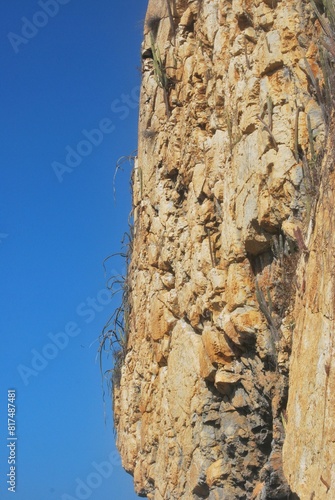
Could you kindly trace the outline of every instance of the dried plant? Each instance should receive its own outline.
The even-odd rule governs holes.
[[[297,107],[295,117],[295,123],[294,142],[294,153],[295,159],[297,163],[300,161],[299,146],[299,117],[300,109],[301,108]]]
[[[259,286],[257,278],[255,283],[256,291],[256,297],[260,307],[261,312],[263,313],[266,319],[274,340],[277,341],[279,340],[279,333],[272,317],[272,301],[268,302],[266,300],[263,292]],[[269,298],[269,289],[267,295]]]
[[[145,139],[150,139],[154,138],[157,134],[157,131],[156,131],[152,129],[145,129],[142,134]]]
[[[234,146],[241,140],[242,136],[241,132],[239,130],[236,121],[237,123],[237,113],[229,112],[226,109],[225,113],[229,142],[230,153],[232,154]]]
[[[267,100],[267,104],[268,122],[268,127],[272,133],[273,125],[273,102],[271,97],[268,93]]]
[[[309,142],[310,152],[310,161],[315,168],[317,157],[316,159],[316,155],[314,145],[313,131],[312,130],[310,115],[308,113],[306,118],[307,122],[307,126]]]
[[[259,116],[257,117],[262,124],[264,128],[267,132],[269,135],[273,145],[276,151],[278,151],[278,145],[274,136],[271,130],[268,125],[269,124],[266,124],[264,120]]]
[[[103,262],[104,271],[107,279],[106,286],[110,291],[113,298],[118,293],[121,297],[120,303],[115,309],[105,325],[99,338],[98,354],[103,385],[105,380],[107,380],[107,386],[109,390],[119,386],[121,378],[121,371],[126,356],[129,333],[130,293],[129,279],[128,272],[133,246],[133,229],[131,225],[129,232],[124,233],[122,241],[122,251],[118,253],[108,256]],[[113,274],[107,278],[107,271],[106,264],[108,260],[116,256],[121,256],[125,261],[127,271],[125,275],[117,274]],[[104,370],[103,365],[103,361],[104,353],[107,357],[112,354],[112,368]],[[103,394],[105,395],[104,387]]]
[[[320,86],[319,79],[315,76],[309,63],[307,59],[305,57],[304,62],[304,64],[305,70],[311,85],[315,92],[316,96],[316,98],[321,108],[323,116],[324,121],[326,122],[327,120],[327,116],[323,93]]]
[[[114,174],[113,179],[113,188],[114,200],[116,197],[116,191],[115,184],[116,176],[119,170],[123,170],[122,167],[125,163],[129,163],[132,167],[137,156],[137,150],[133,150],[129,155],[123,156],[122,156],[117,160]]]
[[[279,339],[279,333],[272,317],[272,304],[267,302],[265,298],[264,294],[259,285],[257,278],[256,277],[255,285],[256,293],[256,297],[261,311],[265,317],[269,328],[270,334],[270,342],[271,352],[269,353],[274,362],[275,368],[277,368],[277,352],[276,343]],[[270,292],[268,291],[268,297]]]
[[[247,69],[250,69],[251,67],[249,58],[248,53],[247,39],[244,35],[244,51],[246,63]]]
[[[321,11],[318,3],[317,6],[314,0],[310,0],[316,15],[323,31],[323,36],[321,39],[319,49],[320,59],[324,80],[324,96],[321,94],[319,102],[321,102],[324,108],[324,114],[325,122],[328,124],[331,112],[335,107],[335,42],[335,9],[333,0],[321,0],[322,4]]]
[[[155,39],[156,39],[159,27],[161,21],[161,17],[157,15],[151,15],[153,16],[149,16],[146,20],[146,26],[148,29],[152,34]]]
[[[212,228],[210,228],[207,226],[205,226],[205,229],[207,234],[209,246],[211,261],[212,266],[213,268],[216,267],[216,262],[215,251],[213,247],[213,242],[211,236],[211,232]]]

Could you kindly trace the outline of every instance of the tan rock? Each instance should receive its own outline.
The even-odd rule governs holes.
[[[231,316],[231,320],[235,328],[243,338],[243,336],[248,337],[249,334],[251,337],[263,328],[264,319],[260,311],[255,309],[247,308],[238,308],[233,312]]]
[[[315,222],[315,230],[312,234],[309,257],[305,266],[301,262],[303,292],[296,302],[294,314],[296,321],[293,339],[290,378],[289,398],[287,412],[286,436],[283,453],[284,472],[293,489],[301,497],[330,498],[335,495],[335,484],[332,478],[334,471],[334,424],[335,420],[333,395],[335,387],[332,348],[334,305],[333,257],[335,240],[332,225],[334,208],[333,199],[335,184],[334,175],[332,171],[325,180],[327,195],[322,189],[320,195],[322,201],[317,212]],[[333,165],[332,152],[326,159],[326,165]]]
[[[258,71],[261,76],[282,67],[283,63],[283,55],[281,50],[282,46],[281,41],[281,33],[277,30],[273,30],[265,35],[262,41],[263,43],[260,45],[259,52],[256,57],[258,62]],[[264,22],[268,26],[272,22],[270,13],[262,22],[265,28]]]
[[[154,340],[158,340],[163,338],[163,337],[171,332],[177,320],[170,312],[166,305],[167,295],[165,294],[160,294],[153,298],[150,307],[148,318],[148,322],[150,321],[151,326],[150,330],[150,334]]]
[[[200,375],[203,379],[208,380],[213,382],[215,378],[215,374],[216,370],[211,361],[205,349],[203,349],[203,352],[200,359]]]
[[[194,191],[197,198],[201,196],[206,179],[205,175],[206,173],[206,166],[203,164],[196,164],[194,168],[192,180]]]
[[[231,372],[224,369],[220,369],[216,372],[215,377],[215,386],[221,394],[230,394],[234,386],[241,380],[241,376],[240,374]]]
[[[323,151],[325,132],[324,115],[316,82],[324,93],[324,80],[320,66],[321,28],[311,4],[286,1],[149,0],[144,30],[138,154],[133,175],[134,233],[131,262],[128,272],[129,296],[128,339],[126,356],[114,392],[114,419],[123,466],[134,476],[135,491],[153,500],[205,498],[215,500],[251,497],[285,498],[291,493],[281,472],[280,454],[284,436],[281,415],[285,416],[285,398],[291,351],[289,399],[284,454],[284,470],[292,490],[302,498],[334,498],[334,422],[332,350],[332,328],[334,304],[333,270],[334,236],[333,165],[317,166],[323,183],[316,207],[310,197],[307,166]],[[289,223],[301,228],[307,249],[300,254],[286,251],[280,260],[273,255],[273,238],[289,239],[295,230]],[[255,282],[272,297],[272,319],[277,325],[278,342],[273,341],[273,327],[263,314],[264,305],[256,294]],[[324,150],[331,152],[335,146],[330,142]],[[309,212],[313,216],[307,232]],[[294,271],[299,257],[298,276]],[[149,31],[155,35],[154,47]]]
[[[222,481],[229,476],[231,468],[230,464],[225,462],[224,459],[219,459],[209,466],[206,472],[206,482],[210,488],[215,485],[222,484]]]
[[[232,310],[238,307],[245,305],[252,293],[253,286],[252,283],[250,270],[247,260],[243,263],[235,263],[230,265],[228,270],[227,289],[226,294],[227,300],[230,310]]]
[[[193,14],[191,9],[189,8],[187,8],[183,14],[180,20],[180,22],[179,24],[186,27],[190,25],[193,21]]]
[[[206,326],[203,331],[202,335],[202,339],[205,350],[208,356],[212,363],[224,363],[230,358],[234,357],[234,352],[228,342],[223,332],[218,331],[216,328],[210,326]]]

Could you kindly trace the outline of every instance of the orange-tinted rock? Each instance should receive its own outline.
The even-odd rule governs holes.
[[[292,490],[305,498],[330,498],[334,488],[333,410],[332,327],[334,306],[333,271],[333,176],[326,177],[313,224],[306,232],[306,215],[314,213],[310,175],[325,138],[324,110],[318,99],[324,91],[318,53],[320,26],[309,2],[283,1],[149,0],[144,31],[138,153],[133,177],[134,235],[129,273],[130,309],[127,354],[121,370],[120,386],[114,389],[115,426],[124,467],[134,475],[135,491],[152,499],[287,498],[289,491],[282,471],[281,454],[292,332],[293,350],[284,460],[285,473]],[[294,276],[300,245],[301,252],[298,275]],[[296,228],[303,232],[304,249]]]

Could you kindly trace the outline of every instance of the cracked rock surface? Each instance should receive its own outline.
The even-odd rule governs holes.
[[[329,176],[323,204],[315,206],[306,169],[325,142],[324,115],[311,81],[311,73],[322,83],[317,47],[320,28],[310,2],[293,0],[174,0],[149,0],[142,50],[142,86],[140,104],[138,156],[133,173],[134,236],[128,278],[130,309],[127,354],[122,368],[120,384],[114,387],[114,407],[117,442],[125,469],[133,474],[136,492],[151,499],[295,499],[320,498],[335,485],[332,447],[334,418],[330,400],[334,385],[331,351],[334,289],[326,277],[332,270],[334,232],[331,225],[333,177]],[[308,234],[306,229],[313,213],[316,217]],[[317,452],[323,447],[322,461],[317,465]],[[307,255],[303,242],[313,250]],[[284,440],[284,469],[282,454]]]

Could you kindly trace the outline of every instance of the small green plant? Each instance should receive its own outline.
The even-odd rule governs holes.
[[[166,109],[167,118],[169,118],[171,113],[170,107],[168,99],[168,90],[170,86],[171,82],[168,76],[167,77],[166,69],[161,57],[159,47],[156,45],[154,36],[151,31],[150,35],[152,55],[153,55],[153,62],[154,72],[157,83],[163,90],[164,101]]]

